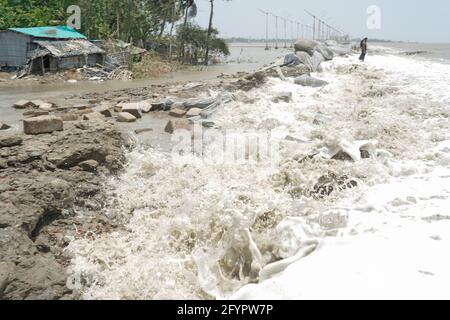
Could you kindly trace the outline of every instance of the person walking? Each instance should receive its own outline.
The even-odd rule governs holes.
[[[364,62],[366,54],[367,54],[368,43],[368,39],[367,37],[363,39],[360,44],[361,52],[361,54],[359,60]]]

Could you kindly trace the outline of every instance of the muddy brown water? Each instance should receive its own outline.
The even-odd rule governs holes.
[[[206,67],[195,67],[171,73],[158,79],[154,79],[123,81],[106,81],[102,82],[86,81],[82,81],[75,83],[62,82],[62,83],[43,84],[18,81],[10,86],[0,87],[0,117],[1,121],[11,124],[17,129],[20,129],[20,123],[23,111],[19,110],[15,110],[12,106],[16,101],[23,99],[40,99],[50,101],[63,106],[69,104],[66,98],[75,95],[144,87],[154,84],[161,84],[175,82],[192,82],[208,80],[215,78],[222,73],[233,74],[239,72],[246,72],[256,70],[288,53],[292,49],[264,50],[264,45],[260,44],[232,44],[230,47],[231,54],[224,63],[217,65]],[[152,119],[147,119],[144,124],[140,123],[136,127],[152,125]],[[71,99],[70,104],[77,103]],[[156,117],[155,122],[160,118]]]

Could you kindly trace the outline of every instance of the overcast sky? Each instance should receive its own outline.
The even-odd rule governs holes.
[[[303,11],[306,9],[348,33],[353,37],[367,36],[371,38],[378,38],[394,40],[425,42],[450,42],[450,1],[446,0],[346,0],[316,0],[312,1],[292,0],[234,0],[230,2],[223,0],[216,0],[214,26],[218,28],[222,37],[231,37],[235,36],[257,38],[265,38],[265,16],[257,10],[258,8],[269,11],[292,20],[300,20],[307,24],[312,24],[312,19]],[[381,10],[381,30],[369,30],[367,26],[368,15],[367,10],[370,5],[377,5]],[[197,22],[201,25],[206,27],[208,23],[209,9],[209,0],[197,0],[199,8]],[[270,36],[274,37],[275,21],[271,19],[270,24]],[[296,34],[296,26],[293,30]],[[290,26],[287,31],[290,33]]]

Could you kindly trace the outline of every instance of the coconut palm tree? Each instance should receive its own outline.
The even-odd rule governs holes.
[[[214,0],[209,0],[210,2],[210,13],[209,24],[208,28],[207,37],[206,41],[207,41],[206,47],[205,60],[205,65],[207,65],[209,64],[209,60],[210,44],[211,36],[213,28],[213,24],[214,8]],[[232,1],[230,0],[224,0],[227,1]]]

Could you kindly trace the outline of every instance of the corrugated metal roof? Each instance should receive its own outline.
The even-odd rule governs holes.
[[[65,39],[88,39],[85,36],[73,29],[67,26],[50,26],[48,27],[43,27],[21,28],[9,28],[8,30],[17,32],[31,36],[41,38]]]
[[[95,45],[88,40],[80,39],[71,39],[73,40],[57,41],[58,40],[48,41],[44,40],[34,41],[34,43],[38,44],[42,48],[48,50],[50,54],[56,57],[66,57],[82,55],[87,54],[105,54],[105,51]]]

